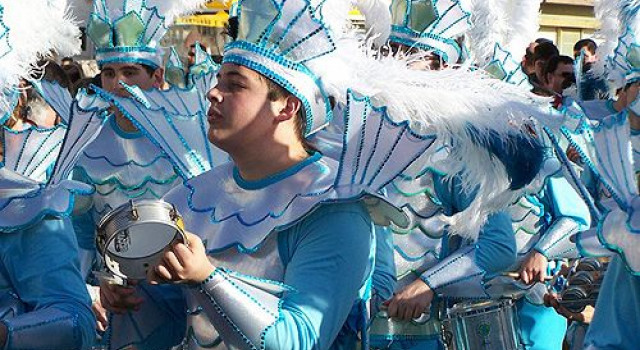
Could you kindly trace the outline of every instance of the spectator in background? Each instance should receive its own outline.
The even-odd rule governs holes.
[[[554,97],[553,106],[558,109],[566,104],[564,100],[563,91],[575,84],[574,61],[571,57],[562,55],[562,56],[556,55],[548,59],[543,70],[543,78],[541,82],[539,95]]]
[[[60,66],[63,67],[74,63],[74,62],[73,58],[69,57],[66,57],[62,58]]]
[[[547,95],[547,94],[542,87],[544,78],[544,69],[547,63],[552,57],[560,55],[558,48],[551,42],[547,41],[539,44],[535,47],[533,56],[534,72],[533,74],[529,75],[529,82],[534,86],[533,92],[537,94],[543,95]]]
[[[76,62],[72,61],[71,63],[61,66],[64,71],[70,82],[71,86],[75,86],[78,82],[85,78],[80,64]]]
[[[596,52],[597,50],[597,44],[591,39],[583,39],[576,42],[573,49],[574,57],[577,61],[583,54],[583,58],[580,84],[578,94],[579,100],[584,101],[588,101],[596,99],[604,99],[607,95],[607,85],[605,80],[601,77],[597,77],[590,73],[591,67],[597,60]]]
[[[522,63],[522,70],[529,76],[535,72],[534,55],[534,51],[537,46],[542,43],[547,42],[552,43],[552,41],[548,39],[544,38],[538,38],[527,47]]]

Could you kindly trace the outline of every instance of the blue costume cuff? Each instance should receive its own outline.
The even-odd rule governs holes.
[[[477,265],[476,260],[476,251],[475,246],[468,246],[460,249],[456,252],[443,260],[432,268],[423,273],[420,277],[434,292],[445,297],[458,298],[484,298],[488,297],[483,282],[486,272]]]
[[[87,344],[82,344],[82,337],[78,315],[72,314],[53,308],[26,313],[10,319],[6,319],[2,321],[6,326],[8,331],[7,341],[4,350],[17,349],[30,349],[35,350],[52,348],[52,344],[56,344],[55,348],[64,349],[78,349],[85,348]]]
[[[227,348],[240,349],[265,349],[264,339],[267,332],[280,318],[281,300],[277,295],[289,289],[280,283],[237,274],[218,267],[213,274],[198,287],[190,290],[194,297],[199,303],[224,341]]]
[[[578,258],[578,252],[575,243],[571,242],[570,237],[581,229],[581,225],[572,218],[562,217],[554,222],[545,232],[537,243],[535,249],[550,260],[553,260],[567,258]]]
[[[580,256],[587,257],[603,257],[612,256],[615,254],[614,251],[607,249],[602,243],[598,235],[597,229],[592,229],[577,233],[575,239],[577,248],[579,252]]]

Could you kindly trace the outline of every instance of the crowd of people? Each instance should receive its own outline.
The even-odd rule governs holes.
[[[191,44],[186,61],[159,43],[176,18],[198,10],[203,0],[96,0],[85,32],[95,45],[99,75],[89,77],[72,57],[78,52],[79,31],[64,0],[0,0],[0,76],[4,78],[0,100],[0,345],[5,349],[460,349],[595,350],[635,349],[640,342],[640,253],[638,211],[640,159],[640,19],[635,1],[595,0],[602,44],[586,38],[575,43],[573,57],[562,55],[550,39],[535,39],[540,2],[464,0],[376,0],[241,0],[233,5],[222,62],[215,62],[201,43]],[[347,25],[350,7],[357,6],[366,18],[366,36]],[[58,65],[50,53],[63,57]]]

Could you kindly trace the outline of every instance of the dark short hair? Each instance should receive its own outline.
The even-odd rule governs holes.
[[[544,67],[543,72],[543,77],[546,77],[547,74],[554,73],[557,69],[560,64],[567,64],[572,65],[574,64],[574,60],[570,57],[565,55],[556,55],[548,59]]]
[[[576,43],[573,48],[574,52],[578,52],[585,48],[592,54],[595,54],[597,49],[597,45],[595,41],[591,39],[587,38],[588,39],[582,39],[576,42]]]
[[[558,48],[551,42],[543,42],[536,46],[534,50],[533,59],[534,63],[540,60],[546,61],[554,56],[558,56],[560,54]]]
[[[537,38],[535,41],[535,43],[539,44],[546,43],[552,43],[553,45],[553,41],[547,38],[544,38],[540,37],[542,38]]]

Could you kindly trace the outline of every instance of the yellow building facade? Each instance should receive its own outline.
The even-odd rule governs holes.
[[[541,5],[540,24],[539,37],[547,38],[553,41],[558,47],[561,53],[565,55],[573,56],[573,46],[578,40],[586,38],[593,38],[595,31],[599,28],[599,24],[594,15],[594,0],[542,0]],[[532,0],[520,0],[523,1],[534,1]]]

